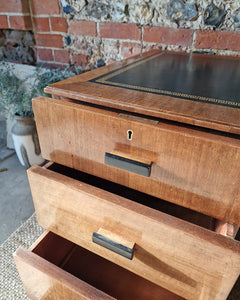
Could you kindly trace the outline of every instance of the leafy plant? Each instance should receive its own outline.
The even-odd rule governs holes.
[[[32,74],[28,76],[23,80],[17,77],[16,72],[14,65],[3,62],[0,65],[0,93],[1,103],[4,110],[6,114],[12,118],[16,115],[23,116],[33,116],[32,103],[32,98],[39,96],[47,96],[44,92],[44,88],[48,85],[67,78],[71,77],[75,75],[71,70],[67,69],[63,70],[57,69],[46,69],[38,67],[35,71],[33,75]]]

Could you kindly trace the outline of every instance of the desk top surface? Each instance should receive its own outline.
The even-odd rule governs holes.
[[[46,92],[56,95],[70,98],[104,106],[146,115],[180,122],[233,133],[240,134],[240,58],[195,54],[189,54],[178,52],[166,52],[152,51],[139,56],[85,73],[47,87]]]

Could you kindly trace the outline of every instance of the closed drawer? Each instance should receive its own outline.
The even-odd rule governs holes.
[[[225,299],[230,291],[239,274],[240,268],[240,247],[239,242],[220,235],[207,229],[172,216],[171,205],[146,195],[89,175],[68,168],[53,164],[48,169],[35,166],[28,170],[29,179],[38,221],[41,226],[98,255],[178,295],[187,299]],[[113,235],[112,241],[121,245],[120,239],[123,245],[127,243],[133,245],[133,258],[129,259],[92,241],[93,235],[99,233],[100,229]],[[181,213],[181,207],[176,215],[182,215],[186,219],[201,225],[201,215],[186,210]],[[210,227],[209,218],[205,216],[206,227]],[[161,212],[161,208],[170,214]]]
[[[227,222],[240,225],[240,168],[236,167],[240,164],[240,139],[233,136],[224,136],[217,132],[208,132],[167,123],[157,119],[141,118],[135,116],[85,105],[66,100],[58,100],[41,97],[33,100],[33,105],[42,153],[44,158],[123,185],[134,189],[189,208]]]
[[[162,299],[177,300],[182,298],[120,267],[95,254],[68,241],[50,232],[45,232],[35,243],[29,250],[19,248],[14,255],[16,265],[27,294],[30,299],[69,299],[73,300],[86,299],[104,300],[117,299]]]

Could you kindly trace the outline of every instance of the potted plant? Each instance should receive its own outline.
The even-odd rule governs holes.
[[[15,150],[21,164],[27,168],[34,164],[41,165],[44,161],[41,154],[32,107],[32,98],[42,95],[46,95],[43,90],[46,85],[65,79],[74,75],[74,73],[68,70],[36,68],[33,74],[30,75],[23,79],[21,79],[16,75],[16,71],[14,65],[6,63],[0,63],[0,93],[1,103],[6,115],[15,120],[15,123],[12,129],[12,136]]]

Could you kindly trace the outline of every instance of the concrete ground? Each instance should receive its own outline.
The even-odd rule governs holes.
[[[23,223],[33,214],[34,210],[31,194],[26,172],[26,168],[21,165],[16,155],[14,150],[11,150],[6,147],[6,125],[5,118],[0,114],[0,245]]]
[[[2,170],[0,173],[0,245],[23,223],[33,214],[34,210],[31,194],[26,172],[26,168],[20,164],[16,154],[0,162],[0,170]]]

